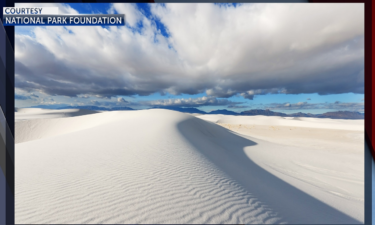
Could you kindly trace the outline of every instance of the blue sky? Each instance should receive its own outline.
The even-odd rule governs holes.
[[[364,112],[364,80],[363,7],[346,5],[313,8],[303,4],[292,6],[288,4],[139,4],[75,3],[71,4],[55,4],[61,13],[99,14],[116,13],[126,14],[126,27],[16,27],[15,59],[16,63],[16,107],[30,107],[40,105],[67,105],[72,106],[93,105],[111,108],[123,106],[138,109],[160,106],[193,107],[206,111],[225,109],[238,112],[253,109],[270,109],[274,111],[289,113],[301,112],[314,113],[343,110]],[[353,11],[348,17],[347,10]],[[291,20],[296,25],[290,26]]]

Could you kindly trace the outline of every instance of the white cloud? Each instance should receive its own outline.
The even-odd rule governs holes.
[[[364,64],[364,4],[242,4],[236,7],[223,7],[213,4],[151,4],[151,18],[145,17],[134,4],[113,4],[110,10],[126,14],[128,26],[122,27],[38,27],[34,29],[34,36],[16,35],[15,43],[16,87],[28,91],[37,90],[46,94],[71,96],[84,95],[98,95],[104,97],[124,95],[148,95],[156,92],[176,94],[184,93],[189,94],[205,93],[213,97],[228,97],[238,94],[251,100],[256,94],[279,93],[317,93],[324,94],[353,92],[363,94],[364,86],[363,72]],[[157,28],[155,19],[160,20],[170,36],[165,38]],[[77,13],[67,5],[60,4],[61,10],[71,13]]]
[[[193,98],[183,99],[165,99],[161,100],[147,101],[141,102],[141,104],[152,106],[171,106],[188,107],[211,106],[225,106],[230,105],[234,106],[235,105],[243,103],[241,102],[235,102],[225,99],[218,99],[214,97],[208,97],[204,96],[204,97]]]
[[[130,103],[127,101],[123,98],[119,98],[118,97],[117,102],[122,103]]]
[[[67,4],[59,3],[15,3],[15,7],[26,7],[24,8],[31,7],[58,7],[58,13],[61,14],[79,14],[79,12],[72,8]]]
[[[135,4],[131,3],[127,4],[112,4],[112,5],[108,12],[112,14],[116,11],[119,14],[125,14],[125,18],[126,24],[132,27],[134,27],[137,23],[143,19],[143,16],[141,12],[139,11],[138,10]]]

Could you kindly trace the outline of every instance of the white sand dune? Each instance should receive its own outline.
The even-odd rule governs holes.
[[[46,116],[39,112],[34,114],[34,111],[24,113],[25,115],[16,115],[15,132],[15,143],[20,143],[40,139],[54,136],[73,132],[86,129],[110,122],[115,119],[111,117],[114,113],[105,113],[102,115],[97,115],[92,111],[90,111],[86,114],[80,110],[78,111],[74,111],[73,110],[71,114],[67,113],[66,110],[64,113],[58,112],[52,112],[49,110]],[[76,117],[69,117],[72,113]],[[21,120],[18,120],[19,117],[25,118]]]
[[[16,125],[16,135],[26,137],[16,144],[15,155],[16,162],[15,175],[15,223],[212,223],[229,223],[233,224],[254,223],[349,223],[363,223],[364,208],[363,203],[363,149],[348,151],[342,154],[324,149],[319,150],[285,145],[272,142],[237,133],[215,124],[187,114],[161,109],[107,112],[68,118],[29,120],[31,126],[26,126],[21,120],[22,126]],[[39,135],[30,134],[35,132]]]
[[[100,111],[87,110],[83,109],[68,109],[54,110],[50,109],[30,108],[16,108],[15,113],[16,121],[35,119],[55,118],[70,117],[79,116],[97,113]]]
[[[354,130],[360,131],[364,131],[364,120],[346,120],[340,119],[318,118],[290,117],[270,116],[261,116],[263,115],[255,116],[241,116],[221,115],[217,115],[202,115],[197,117],[199,118],[216,123],[227,124],[241,124],[254,125],[279,126],[302,127],[316,128],[329,129]]]
[[[277,117],[275,116],[239,116],[217,115],[202,115],[196,117],[218,124],[238,133],[279,144],[320,150],[337,151],[338,154],[347,153],[363,154],[364,136],[364,120],[350,120],[332,119],[310,118]]]

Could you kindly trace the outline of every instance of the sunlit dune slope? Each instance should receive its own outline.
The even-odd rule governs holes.
[[[107,112],[68,118],[42,119],[25,121],[21,121],[23,127],[16,125],[16,135],[20,136],[16,145],[15,154],[16,163],[15,178],[16,187],[15,216],[16,223],[200,223],[228,223],[233,224],[258,223],[363,223],[363,181],[361,175],[363,164],[354,157],[333,155],[329,153],[281,145],[236,133],[218,125],[187,114],[161,109]],[[347,168],[341,167],[344,162]]]

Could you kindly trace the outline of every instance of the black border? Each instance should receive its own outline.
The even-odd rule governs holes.
[[[0,223],[10,224],[14,224],[14,201],[15,203],[14,195],[15,191],[14,184],[14,124],[14,83],[14,27],[4,27],[1,21],[1,33],[2,37],[0,39],[3,43],[1,43],[2,48],[0,50],[1,60],[1,64],[0,81],[1,79],[0,88],[1,92],[0,99],[0,106],[6,120],[2,126],[5,127],[5,136],[0,144],[0,156],[3,160],[1,165],[2,173],[0,176],[6,175],[0,178],[6,181],[0,189],[2,191],[1,196],[5,196],[6,208],[5,217],[0,219]],[[5,6],[14,6],[14,3],[7,1]],[[2,141],[5,140],[5,143]]]

